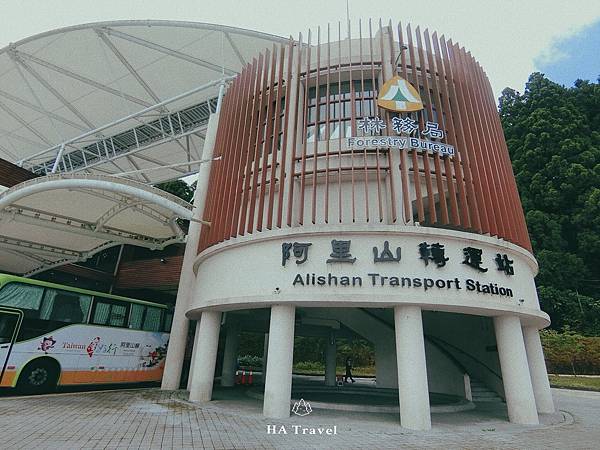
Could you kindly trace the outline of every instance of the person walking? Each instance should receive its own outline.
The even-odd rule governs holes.
[[[346,359],[345,366],[345,370],[346,370],[345,374],[344,383],[348,383],[348,379],[349,377],[353,384],[355,381],[353,377],[352,376],[352,372],[351,372],[353,367],[352,363],[352,359],[349,355]]]

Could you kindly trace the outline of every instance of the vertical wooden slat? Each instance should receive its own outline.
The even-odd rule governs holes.
[[[254,83],[254,92],[250,109],[251,117],[250,116],[249,138],[247,142],[245,162],[243,166],[244,172],[242,187],[242,193],[239,218],[237,224],[238,234],[243,235],[245,234],[248,212],[249,196],[252,194],[251,189],[254,150],[255,148],[259,125],[258,118],[259,113],[258,108],[260,93],[264,59],[264,55],[262,53],[259,55],[258,66]]]
[[[495,104],[493,100],[493,93],[482,68],[478,66],[478,72],[479,80],[482,92],[482,97],[488,113],[486,122],[488,123],[491,136],[495,146],[495,155],[497,158],[497,165],[502,186],[503,200],[505,204],[507,218],[504,222],[508,225],[510,236],[508,240],[522,245],[527,248],[529,241],[527,232],[525,231],[526,239],[521,241],[522,236],[520,232],[524,222],[521,204],[516,188],[512,186],[515,180],[508,152],[505,148],[505,143],[504,138]]]
[[[303,50],[302,46],[303,42],[301,33],[299,38],[296,69],[295,74],[296,83],[293,89],[295,89],[295,105],[289,105],[290,108],[294,107],[294,120],[292,140],[291,159],[291,167],[289,175],[288,201],[287,220],[287,226],[291,226],[293,218],[293,209],[294,189],[296,170],[296,152],[298,132],[298,113],[300,105],[300,90],[301,82],[300,78]]]
[[[248,233],[252,233],[255,229],[254,221],[256,205],[258,194],[258,186],[261,150],[264,146],[263,138],[266,129],[265,116],[265,104],[267,96],[267,91],[270,63],[269,59],[270,55],[270,50],[265,51],[264,65],[261,90],[258,99],[258,119],[255,145],[253,155],[254,162],[252,172],[252,189],[250,193],[250,205],[246,229]],[[264,139],[266,140],[266,135]]]
[[[374,115],[378,116],[378,108],[376,100],[377,96],[376,93],[377,91],[375,87],[376,85],[375,66],[374,61],[373,40],[372,27],[372,22],[369,18],[369,35],[370,51],[371,73],[371,79],[373,94],[372,102]],[[379,147],[375,149],[376,161],[376,172],[377,188],[378,200],[379,222],[383,222],[383,197],[381,189],[381,178],[380,155]]]
[[[329,191],[330,169],[330,137],[331,133],[330,126],[330,100],[331,70],[331,52],[330,29],[330,23],[327,26],[327,63],[326,86],[326,113],[325,134],[326,158],[325,181],[324,193],[325,197],[324,202],[324,222],[329,223]]]
[[[350,110],[350,123],[351,135],[356,137],[356,121],[355,98],[355,94],[352,70],[352,47],[351,42],[352,42],[350,21],[348,20],[347,24],[348,32],[348,43],[349,65],[348,69],[349,75]],[[351,191],[352,213],[352,223],[356,222],[356,205],[355,184],[354,161],[354,149],[347,149],[350,151],[351,171]]]
[[[303,102],[302,141],[301,174],[300,172],[300,193],[298,218],[300,226],[304,224],[305,193],[306,189],[305,185],[306,171],[307,147],[308,116],[309,104],[309,90],[310,73],[311,55],[312,51],[311,46],[311,32],[309,29],[307,43],[307,54],[305,71],[304,94]]]
[[[418,157],[418,149],[412,149],[411,152],[412,160],[413,180],[416,197],[415,201],[417,206],[418,221],[422,224],[425,220],[425,215],[421,187],[420,171]],[[420,90],[418,77],[416,67],[416,61],[412,37],[412,32],[410,24],[407,24],[407,28],[406,28],[409,51],[409,55],[414,88]],[[417,114],[419,120],[420,128],[423,129],[424,125],[422,114]]]
[[[263,91],[262,95],[267,96],[266,103],[266,113],[265,120],[266,130],[264,136],[261,171],[260,176],[260,190],[257,213],[257,222],[256,231],[262,231],[264,216],[264,207],[266,198],[267,186],[267,177],[269,154],[272,149],[272,142],[274,138],[272,134],[275,120],[273,103],[276,101],[275,92],[275,73],[277,62],[277,48],[274,43],[271,54],[270,72],[267,84],[268,94]],[[271,189],[275,186],[270,185]]]
[[[489,219],[488,209],[491,205],[491,200],[485,182],[486,173],[481,161],[481,153],[483,150],[480,145],[476,130],[473,111],[470,99],[463,62],[460,50],[457,44],[450,46],[452,52],[451,56],[459,75],[458,79],[457,88],[458,99],[466,121],[465,134],[467,139],[468,147],[471,151],[471,157],[470,161],[472,168],[472,174],[475,185],[475,194],[477,198],[479,207],[482,232],[485,233],[497,234],[495,223],[491,223]]]
[[[317,198],[316,194],[317,186],[318,152],[319,143],[320,125],[320,74],[321,42],[321,30],[318,26],[317,33],[316,74],[315,77],[315,126],[313,152],[312,188],[311,205],[312,208],[311,221],[314,225],[316,222],[316,208]]]
[[[292,71],[294,52],[294,42],[291,38],[288,47],[288,53],[286,79],[285,83],[284,96],[281,101],[285,101],[284,121],[283,130],[282,141],[281,162],[279,176],[279,188],[277,218],[277,227],[282,228],[284,204],[285,198],[284,199],[286,177],[292,177],[291,171],[286,174],[287,168],[288,140],[289,129],[291,125],[290,122],[290,115],[294,114],[293,109],[295,105],[291,104],[290,98],[296,87],[292,82]],[[300,45],[298,42],[298,54],[301,54]],[[294,155],[292,155],[292,164],[294,164]]]
[[[215,217],[218,222],[218,226],[212,227],[214,238],[218,242],[231,235],[226,228],[227,218],[231,213],[236,194],[231,185],[233,181],[231,168],[235,163],[237,156],[236,146],[238,138],[243,131],[241,119],[241,114],[236,110],[232,110],[227,120],[224,139],[226,142],[223,155],[222,165],[217,183],[225,187],[216,194],[216,202],[217,208],[215,212]],[[233,101],[238,101],[243,100],[241,92],[246,83],[250,80],[251,75],[251,71],[247,69],[237,79],[232,93]]]
[[[405,223],[410,223],[413,219],[413,213],[410,192],[408,160],[407,150],[400,150],[401,179],[403,196],[404,218]],[[403,36],[403,31],[401,22],[399,22],[397,27],[398,31],[400,51],[401,53],[400,61],[402,78],[407,79],[407,65],[405,48],[405,44]]]
[[[491,131],[489,127],[489,122],[490,118],[486,107],[483,102],[482,95],[482,87],[478,80],[477,71],[474,58],[469,54],[465,56],[469,74],[469,80],[472,86],[473,100],[479,113],[476,114],[477,124],[481,134],[481,139],[487,150],[483,152],[483,158],[487,168],[488,177],[487,182],[491,194],[494,207],[493,212],[497,226],[497,233],[501,236],[506,236],[510,233],[508,231],[506,203],[504,199],[504,189],[502,189],[501,180],[496,159],[497,153],[497,148],[491,138]]]
[[[342,40],[341,35],[341,22],[338,22],[338,222],[342,223],[343,219],[342,196],[342,141],[343,137],[342,118],[343,103],[341,89],[342,91],[341,74],[341,59],[342,54],[341,49],[341,44]]]
[[[442,218],[442,224],[446,225],[450,223],[450,216],[455,217],[454,223],[458,223],[458,212],[455,189],[452,180],[452,172],[450,162],[447,156],[441,158],[439,154],[435,152],[434,160],[440,207],[440,211]],[[432,88],[433,94],[431,99],[435,107],[437,115],[437,120],[446,135],[448,132],[448,127],[446,126],[440,99],[439,84],[441,82],[445,83],[445,80],[439,80],[431,46],[428,28],[424,32],[423,37],[425,44],[425,50],[427,57],[427,66],[432,82]],[[448,211],[448,203],[446,197],[447,192],[450,205],[450,215]],[[444,186],[443,178],[445,175],[447,190]],[[444,168],[442,172],[441,163],[442,158],[444,163]],[[447,142],[448,138],[444,136],[444,141]]]
[[[452,167],[449,156],[444,157],[444,163],[449,196],[450,200],[450,213],[452,225],[457,226],[461,225],[461,217],[459,214],[459,202],[461,210],[460,212],[463,216],[462,224],[469,224],[468,211],[464,186],[460,164],[460,156],[457,150],[452,158],[454,164]],[[446,77],[440,53],[439,42],[437,39],[437,33],[434,32],[432,38],[435,51],[435,64],[438,83],[434,83],[436,98],[436,107],[438,110],[438,116],[444,120],[444,126],[446,133],[446,141],[456,148],[458,144],[456,139],[452,114],[450,110],[449,98]],[[425,36],[426,48],[432,55],[428,32]],[[458,204],[455,183],[458,188]],[[454,167],[454,174],[451,172]],[[456,184],[453,178],[456,177]]]
[[[423,87],[424,98],[428,115],[430,121],[433,120],[433,112],[429,90],[429,85],[426,68],[426,62],[424,56],[420,28],[418,25],[415,30],[418,56],[419,56],[419,68],[421,83]],[[437,214],[435,204],[435,198],[433,190],[433,186],[430,163],[431,155],[426,149],[422,154],[428,202],[429,221],[434,225],[437,221]],[[439,156],[436,152],[437,159],[436,172],[436,176],[438,183],[438,187],[441,183],[441,168],[438,172],[439,162]],[[440,194],[443,193],[443,183],[442,190]],[[444,207],[446,206],[444,197]],[[441,194],[440,201],[441,203]]]
[[[458,83],[458,75],[455,71],[454,66],[450,59],[450,55],[448,46],[443,35],[440,39],[441,50],[448,82],[449,96],[451,110],[451,114],[454,118],[456,126],[456,132],[457,140],[459,144],[456,149],[460,157],[466,190],[470,221],[470,226],[466,225],[462,225],[469,229],[481,232],[481,223],[479,213],[478,203],[470,165],[471,149],[467,144],[465,133],[466,122],[463,118],[463,113],[458,99],[456,86]],[[462,177],[459,182],[464,182]]]
[[[275,112],[275,121],[271,146],[271,167],[269,180],[269,197],[267,217],[267,229],[272,229],[273,223],[275,204],[275,191],[277,187],[281,192],[283,189],[283,182],[284,178],[280,178],[278,184],[276,178],[279,153],[281,151],[283,156],[283,141],[280,150],[279,145],[279,135],[281,131],[281,111],[284,92],[283,83],[283,72],[285,60],[285,52],[286,46],[281,44],[279,48],[278,77],[277,75],[275,98],[276,105]]]
[[[363,48],[362,25],[362,20],[359,18],[359,52],[360,66],[361,84],[360,107],[360,111],[359,111],[361,118],[365,118],[365,111],[364,113],[365,103],[364,71],[363,62]],[[364,188],[365,194],[365,212],[366,222],[370,222],[369,199],[369,189],[368,185],[369,181],[368,177],[369,173],[368,168],[368,155],[366,147],[363,151]],[[354,133],[357,135],[356,125],[355,123]]]
[[[243,90],[241,94],[241,100],[236,106],[236,112],[239,116],[238,126],[242,129],[238,137],[236,129],[235,148],[236,160],[232,171],[228,174],[231,178],[231,189],[234,194],[234,199],[232,211],[225,218],[225,228],[231,237],[235,237],[238,233],[239,221],[243,192],[243,185],[247,163],[245,164],[249,150],[252,131],[251,127],[253,114],[253,105],[259,71],[258,61],[254,59],[252,68],[243,84]]]
[[[397,223],[397,210],[394,173],[397,171],[393,161],[397,159],[392,156],[392,149],[388,148],[387,153],[388,168],[387,173],[387,179],[389,183],[390,207],[391,223]],[[380,38],[382,77],[382,83],[393,77],[394,73],[387,74],[385,69],[388,65],[385,60],[384,50],[383,31],[381,20],[380,21]],[[389,57],[390,57],[389,65],[393,66],[395,60],[393,34],[391,20],[388,27],[389,31],[388,36],[388,42],[390,53]],[[389,111],[385,111],[386,124],[387,130],[391,129],[392,123]]]
[[[473,127],[475,140],[481,151],[476,153],[478,159],[479,171],[483,170],[483,175],[481,179],[481,183],[486,201],[486,207],[490,229],[490,234],[497,236],[502,233],[503,229],[502,220],[495,182],[495,177],[490,162],[490,152],[486,147],[486,135],[481,118],[481,111],[479,111],[477,100],[477,88],[472,79],[472,71],[470,65],[470,58],[463,47],[459,50],[457,46],[457,51],[459,51],[464,73],[466,86],[465,92],[473,114],[471,118],[471,123],[475,126]]]

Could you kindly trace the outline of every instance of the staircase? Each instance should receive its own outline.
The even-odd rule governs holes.
[[[502,398],[495,392],[490,389],[482,382],[471,378],[471,385],[472,401],[476,403],[479,402],[503,402]]]

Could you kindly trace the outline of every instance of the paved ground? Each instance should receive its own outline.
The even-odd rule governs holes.
[[[199,406],[187,402],[185,391],[165,392],[155,389],[82,393],[68,393],[34,397],[0,397],[0,449],[76,449],[117,448],[121,449],[188,448],[252,449],[271,448],[301,449],[306,448],[364,449],[415,448],[473,449],[478,448],[525,449],[600,449],[600,393],[578,391],[552,390],[562,412],[542,417],[543,425],[526,427],[508,423],[504,404],[478,404],[476,410],[460,413],[432,415],[433,429],[428,432],[415,432],[402,429],[395,414],[368,414],[315,410],[308,416],[276,421],[261,418],[261,402],[245,396],[239,387],[233,390],[215,389],[215,401]],[[337,426],[337,435],[295,435],[293,425],[320,428]],[[267,425],[285,426],[288,434],[268,435]]]

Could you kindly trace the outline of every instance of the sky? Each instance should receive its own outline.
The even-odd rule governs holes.
[[[466,47],[485,68],[497,97],[507,85],[521,92],[530,73],[538,69],[562,84],[571,85],[576,78],[587,78],[595,80],[600,73],[598,52],[600,41],[600,0],[429,0],[423,3],[398,0],[363,1],[353,0],[247,0],[243,1],[223,0],[0,0],[0,47],[38,33],[66,26],[99,21],[123,19],[165,19],[215,23],[252,29],[273,34],[298,37],[298,33],[332,24],[346,19],[348,1],[350,19],[356,23],[359,18],[368,18],[407,22],[437,31]]]
[[[556,41],[547,52],[543,53],[534,60],[536,67],[554,81],[567,86],[572,86],[573,82],[579,79],[598,81],[600,77],[600,20],[592,25],[583,29],[578,33]]]

